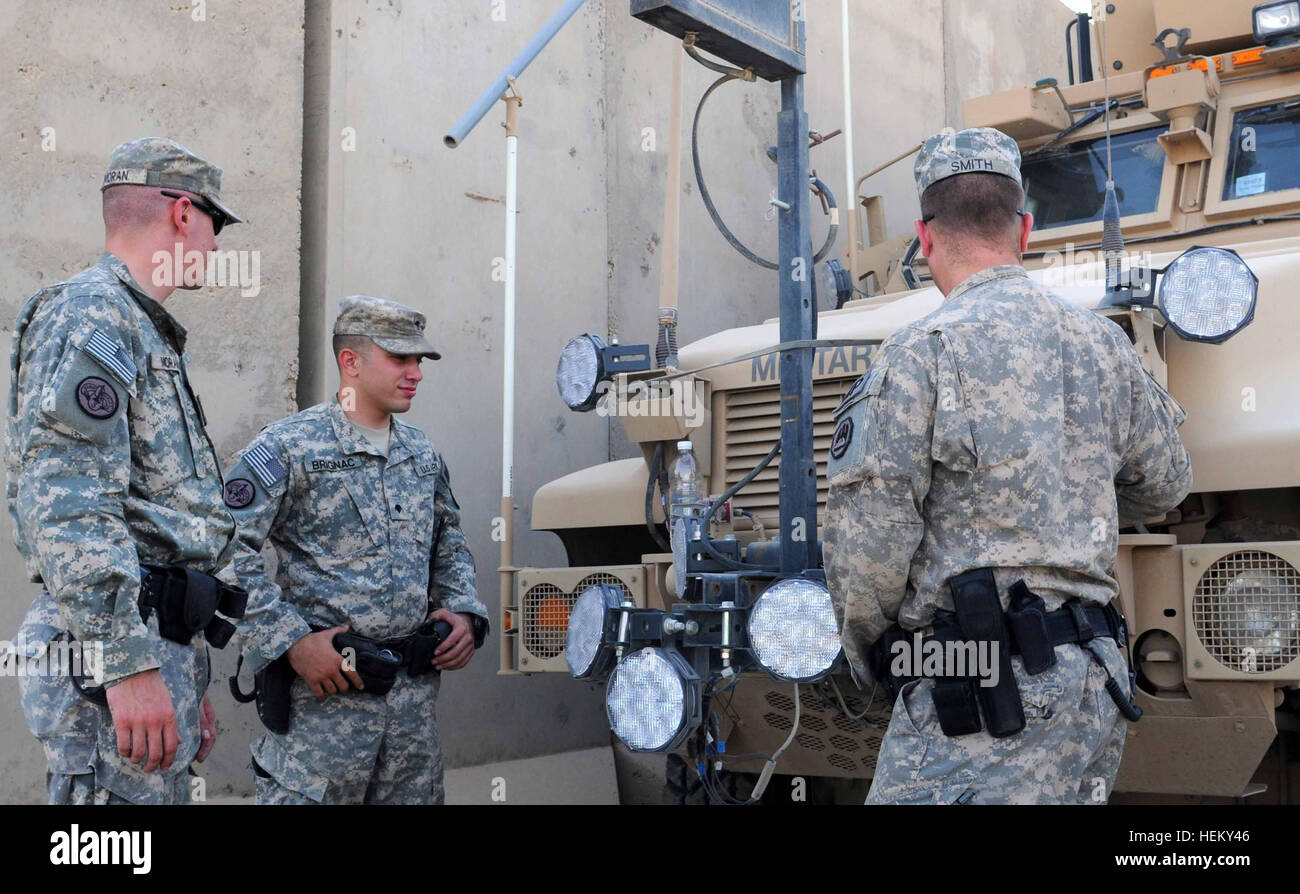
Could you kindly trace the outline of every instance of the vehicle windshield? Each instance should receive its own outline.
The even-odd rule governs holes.
[[[1103,213],[1106,179],[1106,140],[1102,137],[1074,142],[1062,146],[1028,154],[1021,168],[1026,194],[1026,208],[1035,216],[1035,230],[1099,221]],[[1166,155],[1155,137],[1169,128],[1161,126],[1112,135],[1111,152],[1117,196],[1122,217],[1153,212],[1157,207]]]
[[[1300,154],[1300,98],[1238,111],[1234,116],[1233,129],[1222,197],[1227,200],[1269,192],[1300,187],[1300,166],[1295,163]]]

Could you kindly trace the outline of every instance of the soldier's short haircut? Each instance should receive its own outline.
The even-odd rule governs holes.
[[[368,355],[370,350],[374,347],[374,343],[368,336],[344,334],[334,334],[332,338],[332,347],[337,365],[340,352],[345,349],[349,349],[364,357]]]
[[[1024,195],[1022,188],[1011,177],[990,173],[970,173],[943,178],[927,188],[921,198],[922,218],[933,217],[933,225],[940,233],[958,238],[971,239],[999,247],[1017,236],[1019,218],[1016,212],[1023,207]]]
[[[175,201],[162,196],[157,188],[131,184],[123,184],[104,189],[102,196],[102,210],[106,231],[110,235],[116,232],[128,231],[157,222],[167,202]]]

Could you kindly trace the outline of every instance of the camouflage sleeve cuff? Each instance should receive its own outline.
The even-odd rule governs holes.
[[[106,686],[110,686],[130,676],[152,669],[160,668],[161,663],[158,656],[157,640],[148,635],[129,634],[104,644],[102,680]]]
[[[313,629],[298,614],[286,605],[284,609],[270,626],[260,630],[247,642],[243,651],[245,662],[253,673],[259,672],[286,652],[303,637],[311,633]]]

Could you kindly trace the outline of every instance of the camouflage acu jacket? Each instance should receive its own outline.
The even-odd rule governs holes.
[[[239,548],[231,568],[250,598],[240,629],[245,657],[256,672],[315,627],[347,624],[359,635],[380,638],[412,632],[437,606],[482,617],[477,633],[487,631],[487,611],[476,595],[475,569],[444,463],[420,430],[393,418],[388,458],[380,454],[350,422],[336,398],[274,423],[263,430],[226,475],[225,500],[238,522]],[[280,561],[274,583],[268,578],[260,551],[269,538]]]
[[[956,287],[936,311],[894,333],[882,346],[868,373],[852,387],[835,413],[824,529],[825,564],[848,659],[862,680],[865,650],[895,620],[908,630],[928,626],[936,610],[952,608],[946,580],[968,569],[993,565],[1005,604],[1007,586],[1021,578],[1054,609],[1073,596],[1105,604],[1119,591],[1115,574],[1119,525],[1161,515],[1181,501],[1191,487],[1190,459],[1176,431],[1186,413],[1143,369],[1128,337],[1116,323],[1063,301],[1033,282],[1020,266],[1002,266],[979,272]]]
[[[162,641],[139,617],[139,564],[179,565],[214,574],[234,541],[235,524],[222,501],[222,478],[200,405],[186,378],[185,329],[135,282],[123,261],[105,252],[96,265],[66,281],[40,290],[22,308],[14,328],[6,437],[7,504],[30,580],[43,582],[59,608],[60,618],[78,639],[104,642],[104,679],[109,682],[161,665]],[[202,638],[194,642],[196,673],[208,673]]]

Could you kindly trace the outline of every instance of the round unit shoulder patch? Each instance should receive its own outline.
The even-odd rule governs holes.
[[[853,434],[853,422],[852,417],[845,417],[841,421],[834,432],[830,448],[830,456],[837,460],[843,457],[851,443]]]
[[[96,419],[105,419],[115,415],[119,405],[118,397],[110,384],[104,379],[92,375],[80,380],[76,390],[77,401],[80,408],[88,415]]]
[[[237,509],[243,508],[251,503],[255,495],[255,487],[249,479],[237,478],[229,481],[225,484],[223,493],[225,505]]]

